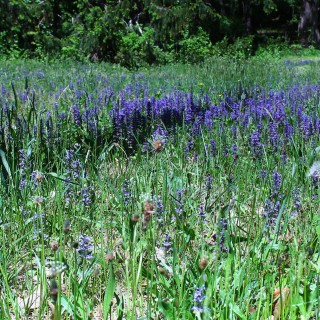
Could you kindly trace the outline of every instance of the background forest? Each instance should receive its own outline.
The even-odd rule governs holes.
[[[319,6],[318,0],[241,0],[176,1],[164,0],[160,1],[138,0],[134,1],[124,0],[111,1],[93,0],[60,1],[50,0],[12,0],[0,2],[0,54],[13,57],[50,58],[71,58],[79,60],[104,61],[119,63],[124,66],[134,68],[154,64],[170,63],[174,61],[191,62],[198,62],[211,55],[234,55],[241,58],[249,56],[267,48],[273,53],[290,45],[317,46],[320,41],[318,10]]]
[[[0,0],[0,320],[34,319],[73,320],[242,320],[320,320],[320,63],[319,0],[214,0],[178,1]]]

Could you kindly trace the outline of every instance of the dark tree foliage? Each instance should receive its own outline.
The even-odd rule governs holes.
[[[170,0],[115,0],[78,0],[74,1],[64,0],[10,0],[0,2],[0,53],[5,54],[23,54],[31,56],[68,57],[79,59],[103,60],[131,65],[139,65],[138,61],[144,61],[148,63],[173,61],[176,57],[181,57],[181,51],[191,55],[196,51],[201,58],[209,47],[224,40],[230,43],[249,36],[261,42],[268,35],[283,36],[288,41],[296,41],[300,39],[301,43],[306,46],[312,43],[318,45],[320,40],[319,23],[319,0],[197,0],[193,1],[185,0],[174,1]],[[201,52],[198,46],[207,46]]]

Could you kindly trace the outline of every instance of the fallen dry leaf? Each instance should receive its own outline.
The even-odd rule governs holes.
[[[274,300],[278,298],[280,294],[280,292],[281,292],[279,288],[276,288],[273,294],[273,298]]]
[[[287,287],[281,288],[283,289],[276,288],[273,295],[274,299],[275,299],[273,309],[273,316],[275,320],[280,319],[283,309],[285,308],[289,301],[290,289]]]
[[[40,307],[41,297],[41,286],[39,285],[29,296],[23,297],[18,297],[17,300],[20,307],[22,311],[26,314],[28,314],[33,311],[39,308]]]

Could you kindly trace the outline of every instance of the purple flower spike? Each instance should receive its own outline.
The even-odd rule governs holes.
[[[206,296],[204,292],[205,290],[205,285],[200,286],[202,287],[196,288],[193,299],[194,305],[195,306],[191,307],[191,311],[192,311],[197,314],[200,314],[204,312],[208,312],[210,310],[202,304],[205,302]]]
[[[95,257],[92,254],[92,252],[94,248],[93,242],[90,236],[80,235],[79,244],[78,248],[76,250],[81,257],[85,259],[91,259]]]

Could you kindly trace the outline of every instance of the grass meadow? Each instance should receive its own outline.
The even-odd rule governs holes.
[[[116,66],[104,64],[79,64],[70,62],[0,61],[0,238],[0,319],[290,319],[319,319],[320,229],[319,203],[320,165],[320,66],[319,60],[264,60],[253,58],[243,61],[226,58],[215,58],[198,65],[172,65],[131,72]]]

